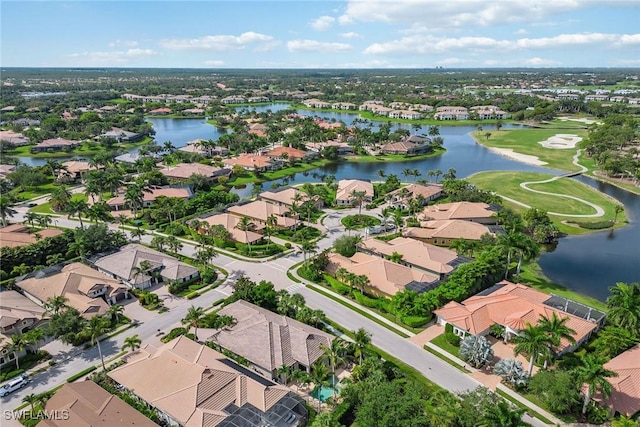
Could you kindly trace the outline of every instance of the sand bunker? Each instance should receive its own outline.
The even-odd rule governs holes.
[[[536,156],[528,155],[514,152],[512,149],[489,147],[489,150],[510,159],[523,163],[536,166],[542,166],[547,164],[547,162],[542,161]]]
[[[587,124],[592,124],[597,123],[599,124],[602,123],[596,120],[584,118],[578,118],[562,117],[558,117],[559,120],[564,121],[570,121],[581,122]]]
[[[575,148],[576,144],[580,142],[583,138],[578,136],[574,134],[557,134],[544,141],[539,142],[543,147],[553,149],[571,149]]]

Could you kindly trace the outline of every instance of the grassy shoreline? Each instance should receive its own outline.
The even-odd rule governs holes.
[[[90,156],[105,152],[107,152],[107,149],[97,143],[93,144],[96,146],[89,146],[87,142],[85,141],[78,147],[70,151],[41,152],[37,153],[33,153],[30,151],[31,145],[20,146],[12,150],[7,151],[4,155],[9,158],[27,157],[32,158],[58,158],[80,156]],[[146,137],[141,140],[133,143],[120,143],[114,145],[114,149],[129,149],[149,144],[155,138],[151,137]]]

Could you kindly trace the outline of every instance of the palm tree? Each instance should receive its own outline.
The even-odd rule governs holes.
[[[277,375],[282,379],[282,383],[285,385],[289,384],[288,383],[289,378],[292,376],[293,372],[293,367],[285,364],[284,364],[277,369]]]
[[[19,363],[19,353],[23,351],[27,347],[28,343],[24,338],[24,335],[20,334],[11,335],[11,341],[6,346],[7,350],[14,353],[16,365],[16,370],[20,370]]]
[[[335,375],[336,370],[339,365],[345,362],[346,358],[346,342],[340,338],[334,338],[329,346],[320,345],[320,349],[324,352],[324,358],[328,361],[331,369],[332,374]]]
[[[18,212],[12,208],[12,204],[7,196],[0,196],[0,214],[2,221],[3,226],[7,226],[7,217],[12,217]]]
[[[166,237],[166,244],[169,250],[170,251],[174,253],[178,253],[183,247],[182,243],[174,236],[170,235]]]
[[[255,228],[255,224],[253,223],[249,217],[243,216],[238,222],[235,228],[239,229],[245,232],[245,239],[247,243],[248,247],[249,253],[251,253],[251,244],[249,241],[248,236],[248,232],[254,229]]]
[[[614,209],[614,217],[613,224],[615,225],[617,222],[617,218],[620,213],[624,212],[624,207],[621,205],[616,204],[615,208]]]
[[[143,229],[138,226],[133,230],[130,231],[131,237],[135,239],[139,242],[140,242],[142,237],[148,233]]]
[[[120,226],[121,231],[123,228],[124,230],[124,225],[125,225],[128,219],[126,215],[124,214],[120,214],[116,216],[116,219]]]
[[[359,360],[359,364],[362,364],[364,354],[366,353],[366,350],[371,342],[371,334],[363,328],[359,328],[358,330],[354,332],[353,340],[353,344],[354,354]]]
[[[612,426],[613,427],[639,427],[640,423],[624,416],[621,416],[621,417],[611,422]]]
[[[45,302],[44,307],[47,313],[53,314],[57,314],[61,311],[66,307],[67,298],[61,295],[56,295],[58,296],[51,297]]]
[[[28,211],[24,216],[25,220],[22,222],[28,224],[32,227],[34,227],[34,223],[38,221],[39,215],[34,212],[30,211]]]
[[[362,206],[366,198],[366,193],[363,191],[359,191],[353,190],[350,195],[350,201],[356,205],[357,205],[359,209],[358,213],[360,216],[361,212]]]
[[[553,311],[551,318],[540,315],[540,316],[537,326],[548,336],[549,340],[550,348],[552,355],[557,354],[562,340],[567,340],[570,344],[575,345],[576,341],[574,337],[576,331],[567,326],[567,322],[570,320],[568,316],[561,318]]]
[[[107,310],[107,315],[109,315],[112,321],[115,320],[116,324],[119,320],[120,316],[124,311],[124,306],[120,304],[115,304],[110,306],[108,312]]]
[[[138,335],[139,334],[136,334],[129,337],[125,338],[124,343],[121,350],[125,351],[129,348],[132,352],[133,351],[137,350],[140,346],[142,341],[141,340]]]
[[[313,253],[318,249],[318,245],[316,243],[309,240],[304,240],[301,246],[301,249],[303,253],[304,260],[304,264],[305,268],[308,267],[307,262],[307,254],[309,254]]]
[[[584,395],[582,414],[586,414],[587,408],[593,394],[599,389],[603,397],[608,397],[611,393],[612,387],[607,378],[616,377],[618,373],[605,369],[603,365],[603,359],[598,355],[591,353],[584,356],[581,360],[582,363],[574,370],[579,384],[586,384],[586,389]]]
[[[354,275],[354,276],[351,281],[351,286],[352,286],[359,289],[362,295],[363,293],[364,295],[364,289],[370,282],[368,276],[364,275]]]
[[[640,329],[640,282],[636,282],[628,284],[619,281],[615,286],[609,288],[610,294],[606,301],[609,309],[608,317],[610,321],[618,326],[631,330],[637,333]]]
[[[69,201],[66,210],[70,219],[74,216],[77,216],[79,220],[80,224],[80,228],[84,228],[83,224],[82,217],[87,211],[88,207],[87,203],[83,200],[75,199],[74,201],[73,199]]]
[[[103,369],[103,370],[107,370],[104,361],[101,349],[99,337],[103,335],[108,329],[110,325],[109,320],[101,316],[94,316],[86,325],[85,327],[91,339],[91,345],[96,345],[98,349]]]
[[[488,427],[522,427],[529,426],[529,424],[523,421],[522,417],[525,411],[524,409],[516,408],[511,406],[504,400],[500,399],[495,405],[488,405],[485,409],[483,417],[483,420],[480,425]]]
[[[49,201],[52,210],[58,212],[65,211],[71,199],[72,195],[70,191],[64,186],[60,186],[52,192]]]
[[[514,348],[514,354],[517,355],[524,354],[530,357],[528,372],[528,375],[531,376],[534,364],[538,356],[542,355],[544,359],[548,358],[550,350],[549,341],[549,337],[540,328],[527,323],[526,327],[522,330],[518,336],[513,339],[516,344]]]
[[[32,414],[35,415],[35,404],[38,402],[39,398],[36,394],[32,393],[27,395],[22,398],[22,402],[30,404],[31,408]]]
[[[197,342],[198,339],[197,332],[198,327],[201,326],[204,315],[204,309],[201,307],[196,307],[192,305],[188,310],[187,315],[182,319],[182,323],[189,326],[189,328],[194,327],[194,334]]]
[[[328,387],[329,383],[327,379],[328,375],[327,367],[324,363],[320,362],[315,362],[311,367],[311,371],[309,376],[309,380],[313,383],[315,387],[319,388],[324,387]],[[318,400],[318,412],[320,412],[321,404],[320,398],[316,400]]]
[[[155,248],[161,251],[163,251],[165,246],[167,242],[167,238],[165,236],[161,235],[157,235],[153,237],[151,241],[151,245]]]
[[[51,223],[53,221],[51,217],[47,215],[39,215],[37,220],[38,224],[39,227],[44,228],[48,227]]]

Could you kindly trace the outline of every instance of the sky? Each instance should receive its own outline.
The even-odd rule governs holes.
[[[640,0],[429,0],[221,1],[100,1],[94,0],[60,1],[0,0],[0,67],[160,67],[183,68],[397,68],[562,67],[640,67]]]

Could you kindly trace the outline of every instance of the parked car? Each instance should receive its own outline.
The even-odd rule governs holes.
[[[13,379],[8,382],[0,387],[0,396],[4,397],[5,396],[11,393],[24,387],[29,383],[29,379],[27,375],[24,374],[19,377]]]

